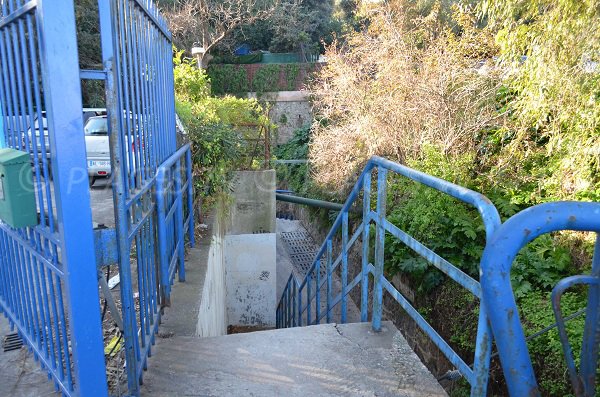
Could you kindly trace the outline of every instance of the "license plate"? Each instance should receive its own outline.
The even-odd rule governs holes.
[[[91,167],[109,167],[110,165],[110,161],[88,161],[88,165]]]

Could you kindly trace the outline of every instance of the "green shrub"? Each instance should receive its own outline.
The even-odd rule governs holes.
[[[197,68],[194,60],[183,58],[181,51],[175,55],[174,65],[176,109],[185,127],[192,145],[196,194],[205,197],[226,190],[231,171],[238,169],[244,169],[250,166],[248,158],[255,145],[249,145],[249,138],[253,138],[262,129],[269,130],[272,126],[261,105],[255,100],[238,98],[230,96],[214,97],[210,96],[210,79],[204,71]],[[235,81],[226,83],[231,87],[239,84],[240,79],[237,83]],[[216,87],[221,90],[222,81],[217,83]]]

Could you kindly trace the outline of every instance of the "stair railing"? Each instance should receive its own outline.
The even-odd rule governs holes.
[[[323,319],[328,323],[333,321],[332,316],[334,307],[341,305],[340,323],[345,323],[347,319],[348,295],[357,285],[361,284],[361,321],[368,322],[369,308],[369,274],[373,277],[373,288],[371,313],[372,329],[378,332],[382,329],[383,295],[384,289],[392,296],[460,372],[470,384],[472,396],[485,395],[488,380],[492,340],[486,308],[480,305],[474,363],[472,368],[462,359],[384,275],[384,245],[386,232],[392,235],[481,300],[482,290],[480,283],[391,223],[386,217],[387,183],[388,170],[449,195],[474,207],[478,210],[485,226],[486,240],[489,240],[501,223],[498,211],[489,199],[479,193],[382,158],[375,156],[369,160],[341,210],[307,273],[300,283],[293,273],[289,278],[277,308],[276,322],[278,328],[320,324]],[[348,253],[360,237],[362,255],[361,272],[348,283]],[[362,191],[362,220],[350,238],[348,217],[351,209],[359,199]],[[333,274],[341,263],[341,292],[333,297]],[[333,240],[341,229],[341,253],[333,260]],[[371,225],[375,226],[374,264],[369,261]],[[325,309],[321,310],[321,289],[326,283]],[[376,191],[372,193],[372,172],[376,170]],[[371,193],[376,194],[375,211],[371,205]],[[321,275],[325,266],[325,276]]]

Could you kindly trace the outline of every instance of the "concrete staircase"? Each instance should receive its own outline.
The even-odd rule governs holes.
[[[205,338],[182,336],[159,338],[153,352],[159,360],[150,360],[148,371],[144,375],[141,396],[385,396],[446,396],[445,392],[411,349],[405,340],[391,322],[385,322],[383,331],[374,334],[369,323],[339,324],[326,324],[307,327],[283,329]]]

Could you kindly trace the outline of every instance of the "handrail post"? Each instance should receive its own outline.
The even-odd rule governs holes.
[[[598,304],[600,300],[600,238],[600,233],[597,233],[595,247],[592,262],[591,276],[599,281],[595,284],[590,284],[588,292],[588,300],[582,347],[580,355],[581,368],[580,369],[584,390],[587,395],[596,395],[596,386],[595,388],[596,373],[598,366],[598,358],[600,348],[598,342],[600,335],[600,316]]]
[[[347,295],[348,273],[348,212],[344,211],[342,214],[342,269],[341,276],[342,280],[341,295],[341,323],[344,324],[347,322]]]
[[[195,246],[194,223],[194,199],[193,172],[192,167],[193,169],[191,154],[191,145],[186,152],[186,167],[187,189],[187,199],[189,216],[188,217],[188,229],[190,245],[192,248]]]
[[[364,322],[368,321],[368,303],[369,273],[368,269],[369,261],[369,249],[370,227],[371,195],[371,173],[370,169],[364,176],[363,185],[363,222],[362,245],[362,262],[361,299],[361,321]]]
[[[298,288],[298,294],[297,292],[298,302],[298,311],[297,309],[298,321],[297,319],[298,326],[302,326],[302,289],[300,288]]]
[[[317,261],[315,269],[316,273],[315,278],[316,282],[315,301],[315,322],[316,324],[320,324],[320,274],[321,264],[321,260],[320,257]]]
[[[381,327],[383,306],[383,291],[381,279],[383,277],[384,261],[384,248],[385,234],[384,221],[386,213],[387,187],[387,169],[379,166],[377,178],[377,207],[376,230],[375,255],[375,267],[373,297],[373,313],[372,326],[373,330],[377,332],[381,331]]]
[[[327,239],[327,261],[326,265],[327,277],[327,310],[326,319],[327,323],[330,323],[332,319],[331,313],[332,307],[331,308],[332,302],[332,243],[331,239]]]
[[[311,319],[312,321],[311,314],[311,309],[312,311],[311,304],[311,289],[312,277],[312,273],[310,270],[306,277],[308,277],[306,287],[307,285],[307,325],[311,325]]]
[[[178,277],[180,282],[185,282],[185,239],[183,209],[183,195],[182,186],[181,163],[181,159],[178,159],[175,165],[175,197],[176,203],[175,222],[176,234],[178,242],[175,246],[178,248],[178,253],[174,253],[179,257]]]
[[[297,309],[296,305],[297,297],[297,286],[295,280],[296,279],[292,279],[292,284],[293,282],[292,289],[292,299],[291,303],[292,307],[292,324],[290,324],[294,327],[297,326],[297,314],[296,316]]]

